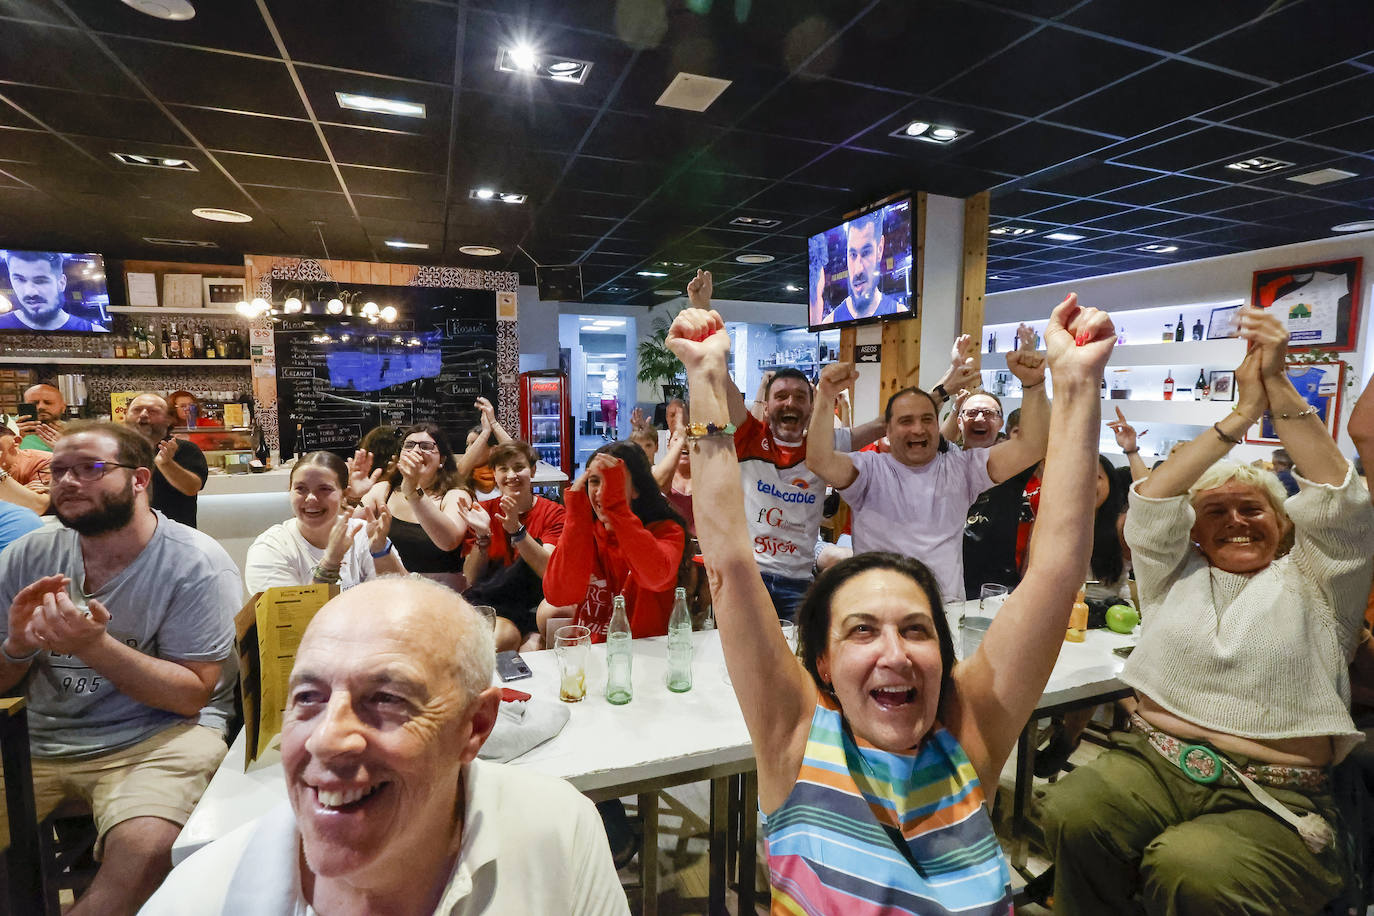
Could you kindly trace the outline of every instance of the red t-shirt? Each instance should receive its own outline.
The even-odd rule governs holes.
[[[521,522],[525,525],[528,536],[546,545],[556,545],[563,532],[565,511],[563,506],[537,495],[530,509],[521,516]],[[488,564],[510,565],[517,555],[510,544],[509,535],[497,517],[501,513],[500,504],[502,500],[498,497],[478,503],[491,517],[491,541],[487,550]],[[464,556],[476,541],[470,531],[464,538]]]

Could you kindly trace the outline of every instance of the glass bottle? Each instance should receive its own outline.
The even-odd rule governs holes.
[[[162,359],[172,358],[172,347],[168,327],[165,323],[162,328],[161,339],[161,345],[158,355]]]
[[[1205,329],[1202,320],[1198,319],[1192,328],[1192,341],[1202,341],[1204,336]]]
[[[1185,333],[1182,313],[1180,315],[1175,329],[1174,342],[1182,342],[1185,338]]]
[[[1175,382],[1172,376],[1172,370],[1170,369],[1163,383],[1163,399],[1167,401],[1172,400],[1175,386]]]
[[[689,691],[693,685],[692,671],[693,653],[692,622],[687,603],[685,588],[679,586],[675,591],[674,606],[670,617],[667,636],[668,648],[668,664],[666,684],[669,690],[678,693]]]
[[[606,632],[607,681],[605,694],[607,701],[614,705],[624,705],[632,700],[632,658],[631,633],[623,595],[617,595],[614,599],[612,616]]]
[[[228,357],[229,344],[228,331],[216,334],[215,342],[215,346],[217,358],[223,359]]]
[[[184,330],[181,339],[181,358],[190,359],[198,355],[194,348],[193,341],[193,334],[188,330]]]
[[[1208,395],[1208,382],[1205,372],[1200,369],[1198,378],[1194,385],[1194,400],[1201,400]]]
[[[1173,342],[1174,336],[1174,328],[1172,324],[1166,321],[1164,324],[1164,328],[1162,338],[1162,342]]]
[[[1088,619],[1089,609],[1085,599],[1085,589],[1080,589],[1077,594],[1071,612],[1068,626],[1065,637],[1065,641],[1076,642],[1084,642]]]
[[[181,357],[181,342],[175,321],[170,324],[170,337],[165,336],[164,341],[168,344],[168,349],[165,355],[167,358],[176,359]]]

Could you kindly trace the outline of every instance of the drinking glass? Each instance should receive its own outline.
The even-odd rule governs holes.
[[[571,703],[579,702],[586,696],[586,668],[591,643],[589,627],[577,625],[568,625],[559,628],[555,633],[554,646],[559,669],[560,700]]]
[[[962,654],[962,659],[966,660],[972,657],[981,643],[992,620],[991,618],[970,616],[964,618],[960,623],[960,631]]]
[[[1004,601],[1009,590],[1005,585],[994,583],[986,583],[981,586],[980,594],[979,607],[982,617],[994,617]]]

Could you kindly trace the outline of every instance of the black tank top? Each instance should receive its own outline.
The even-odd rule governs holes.
[[[390,527],[389,536],[407,571],[419,573],[462,573],[461,546],[451,551],[443,551],[436,546],[420,524],[393,518]]]

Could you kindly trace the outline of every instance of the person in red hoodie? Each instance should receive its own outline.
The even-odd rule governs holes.
[[[633,637],[665,635],[684,553],[685,523],[659,490],[643,450],[630,442],[615,442],[595,451],[582,476],[566,491],[564,529],[545,572],[543,583],[545,600],[538,613],[541,633],[551,617],[573,616],[574,623],[589,627],[594,642],[604,641],[615,595],[625,597]]]

